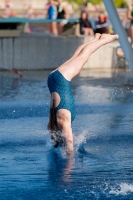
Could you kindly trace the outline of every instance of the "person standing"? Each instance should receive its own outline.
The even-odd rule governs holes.
[[[67,4],[64,2],[62,1],[64,0],[58,0],[57,9],[57,19],[63,20],[62,21],[58,23],[58,34],[60,35],[62,32],[63,28],[66,23],[65,20],[62,19],[68,19],[69,17],[69,13]]]
[[[57,10],[55,2],[53,0],[49,0],[48,15],[48,19],[52,20],[56,20],[57,16]],[[57,28],[57,24],[56,21],[53,21],[49,23],[49,31],[55,35],[57,36],[58,34]]]
[[[5,0],[5,17],[15,17],[16,15],[15,11],[13,9],[13,1],[11,0]]]
[[[127,17],[130,21],[130,34],[132,47],[133,49],[133,4],[128,8]]]

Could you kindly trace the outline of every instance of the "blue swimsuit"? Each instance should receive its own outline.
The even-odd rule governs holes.
[[[55,108],[56,113],[59,109],[66,109],[70,111],[71,113],[71,123],[74,120],[75,116],[75,111],[74,100],[71,89],[71,82],[65,79],[65,78],[57,69],[56,71],[51,73],[50,75],[49,73],[48,80],[48,86],[50,93],[57,92],[59,95],[60,97],[60,101],[59,105]]]

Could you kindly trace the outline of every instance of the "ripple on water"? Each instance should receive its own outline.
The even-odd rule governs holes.
[[[54,149],[49,139],[49,135],[46,129],[48,120],[48,105],[49,93],[46,87],[46,80],[40,81],[21,80],[16,82],[10,77],[8,84],[4,80],[4,84],[0,84],[1,93],[0,94],[1,103],[0,108],[0,148],[1,152],[0,159],[0,191],[2,200],[9,199],[30,199],[34,200],[41,199],[109,199],[133,199],[133,158],[132,154],[133,144],[133,123],[132,88],[121,87],[117,88],[112,88],[109,86],[103,85],[88,84],[88,78],[83,80],[81,85],[77,85],[81,77],[77,77],[76,83],[73,87],[73,93],[75,98],[77,115],[73,125],[75,152],[73,156],[68,156],[63,148],[54,150]]]

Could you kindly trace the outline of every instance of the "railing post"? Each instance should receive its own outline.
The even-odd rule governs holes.
[[[106,8],[109,15],[109,17],[115,31],[115,33],[119,35],[119,41],[124,53],[126,59],[128,63],[129,67],[132,71],[133,73],[133,51],[127,37],[126,31],[125,31],[119,18],[118,14],[114,5],[113,0],[103,0],[104,3]]]

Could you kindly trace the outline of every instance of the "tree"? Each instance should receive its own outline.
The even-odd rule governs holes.
[[[114,0],[114,5],[115,3],[116,8],[127,7],[127,3],[126,0]],[[88,0],[88,2],[90,2],[95,5],[99,4],[103,1],[101,0]],[[83,0],[66,0],[71,3],[73,2],[74,3],[80,4],[79,5],[83,3]]]
[[[101,3],[103,1],[101,0],[91,0],[88,2],[90,2],[95,5],[97,5]]]
[[[116,8],[128,7],[127,2],[124,0],[114,0],[114,5],[115,3]]]
[[[95,4],[99,4],[103,1],[101,0],[88,0],[88,2],[92,2],[90,3],[97,5]],[[82,4],[83,2],[83,0],[66,0],[71,3],[73,2],[78,4]]]

